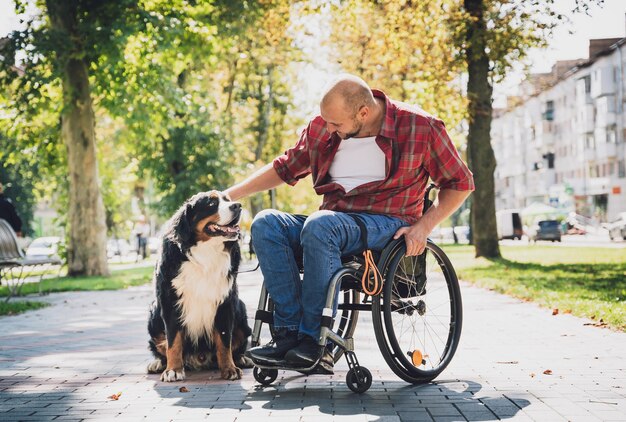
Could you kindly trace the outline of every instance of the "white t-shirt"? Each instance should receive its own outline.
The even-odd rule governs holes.
[[[371,137],[357,138],[351,138],[342,140],[337,151],[329,170],[331,181],[340,184],[347,193],[357,187],[366,183],[383,180],[385,176],[386,159],[384,153],[376,143],[376,136]]]

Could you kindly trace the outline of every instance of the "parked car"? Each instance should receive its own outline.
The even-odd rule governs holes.
[[[27,248],[25,253],[27,258],[48,258],[58,256],[59,246],[61,242],[61,237],[51,236],[49,237],[43,237],[37,238],[31,242]]]
[[[519,210],[501,210],[496,213],[497,231],[499,239],[516,239],[521,240],[523,235],[523,229],[522,222]]]
[[[543,220],[537,222],[533,228],[531,229],[530,238],[532,241],[543,240],[548,240],[554,242],[556,241],[561,242],[561,225],[559,221],[555,220]]]
[[[621,239],[626,240],[626,211],[619,214],[617,219],[611,222],[603,224],[603,227],[607,229],[611,240],[617,240]]]

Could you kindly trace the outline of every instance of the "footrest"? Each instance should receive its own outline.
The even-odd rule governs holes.
[[[319,358],[313,365],[305,367],[291,364],[284,360],[278,361],[272,363],[268,362],[259,362],[252,358],[251,358],[255,366],[261,369],[265,369],[286,370],[299,372],[306,375],[319,374],[331,375],[335,373],[324,368],[319,365]]]

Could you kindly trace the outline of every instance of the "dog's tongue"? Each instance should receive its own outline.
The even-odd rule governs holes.
[[[210,224],[209,229],[214,232],[219,231],[229,233],[235,233],[239,232],[240,228],[238,225],[232,226],[222,226],[215,224]]]

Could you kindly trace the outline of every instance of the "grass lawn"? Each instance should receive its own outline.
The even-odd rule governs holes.
[[[502,259],[490,260],[482,258],[474,259],[474,247],[466,246],[444,245],[444,249],[450,258],[460,279],[471,283],[525,300],[529,300],[551,309],[558,309],[558,313],[570,313],[574,315],[593,319],[599,327],[605,325],[626,332],[626,249],[570,247],[543,245],[513,246],[501,246]]]
[[[151,281],[153,267],[141,267],[137,268],[120,270],[112,270],[110,276],[106,277],[65,277],[48,279],[42,280],[41,290],[44,292],[87,291],[100,290],[116,290],[145,284]],[[0,315],[10,315],[32,309],[36,309],[47,305],[41,302],[32,302],[10,301],[5,304],[4,299],[0,299]],[[39,293],[39,285],[36,283],[26,283],[22,286],[21,295]],[[0,289],[0,297],[4,297],[8,296],[8,288],[3,285]]]
[[[1,299],[0,304],[0,315],[15,315],[26,311],[38,309],[48,306],[48,304],[43,302],[31,301],[18,301],[8,302],[8,303]]]

